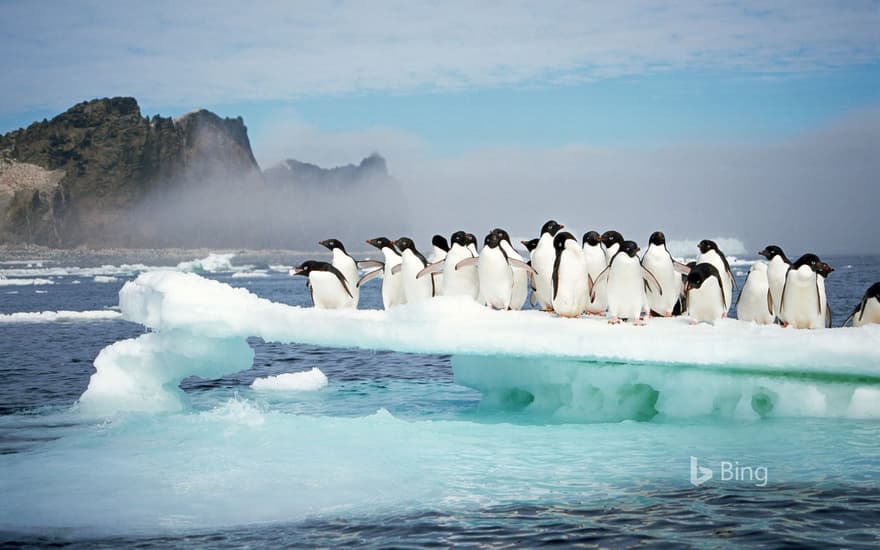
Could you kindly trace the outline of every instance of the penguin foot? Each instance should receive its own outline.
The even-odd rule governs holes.
[[[645,320],[641,318],[638,318],[633,321],[633,325],[636,326],[646,326],[646,322]]]
[[[613,318],[608,320],[608,324],[615,325],[622,323],[619,317],[615,317]]]

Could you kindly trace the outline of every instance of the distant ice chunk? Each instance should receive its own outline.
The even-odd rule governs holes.
[[[0,324],[5,323],[43,323],[84,321],[85,322],[111,320],[122,319],[122,314],[117,311],[106,310],[84,311],[65,311],[24,312],[18,312],[7,314],[0,314]]]
[[[236,255],[231,253],[227,254],[210,253],[207,257],[179,263],[177,269],[184,272],[203,273],[229,272],[234,270],[230,260]]]
[[[0,286],[34,286],[51,285],[55,283],[51,279],[41,278],[7,278],[0,275]]]
[[[314,391],[322,389],[328,385],[328,379],[320,369],[314,367],[309,371],[291,373],[286,373],[278,375],[255,379],[251,386],[253,389],[261,391]]]
[[[252,271],[239,271],[232,274],[232,278],[250,279],[257,278],[266,278],[270,276],[266,271],[262,270],[254,270]]]
[[[111,276],[101,275],[97,275],[93,278],[93,282],[98,283],[115,283],[119,281],[118,277]]]

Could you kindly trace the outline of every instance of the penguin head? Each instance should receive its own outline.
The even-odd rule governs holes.
[[[491,231],[498,235],[500,241],[505,241],[509,243],[507,244],[512,244],[508,232],[500,228],[496,228]]]
[[[880,282],[876,282],[866,291],[865,298],[868,299],[874,298],[875,299],[880,300]]]
[[[565,248],[567,241],[576,239],[571,233],[567,232],[560,232],[555,235],[553,243],[555,249],[557,253],[561,251]]]
[[[822,270],[821,261],[817,255],[810,253],[806,253],[799,258],[792,264],[791,268],[795,270],[799,269],[800,267],[807,266],[814,272],[818,273]]]
[[[697,246],[701,254],[707,253],[711,250],[719,251],[718,250],[717,244],[711,240],[705,239],[701,241]]]
[[[621,244],[624,240],[622,235],[617,231],[613,230],[609,230],[602,234],[601,241],[607,249],[616,244]]]
[[[538,237],[530,240],[524,240],[520,241],[527,250],[527,251],[532,252],[537,246],[539,241]]]
[[[826,279],[830,273],[835,269],[828,264],[824,262],[819,262],[818,267],[817,273]]]
[[[719,277],[717,269],[713,265],[706,263],[700,263],[694,265],[691,269],[686,278],[685,292],[686,292],[692,289],[699,289],[705,281],[713,277]]]
[[[439,234],[432,237],[432,245],[446,252],[450,251],[449,250],[449,245],[445,237]]]
[[[393,242],[384,237],[377,237],[370,239],[366,240],[366,243],[375,247],[380,250],[386,247],[394,248]]]
[[[317,261],[311,260],[307,260],[290,270],[290,275],[297,275],[308,276],[315,271],[328,271],[328,266],[331,266],[326,262]]]
[[[635,257],[637,253],[640,249],[637,244],[633,241],[623,241],[620,246],[619,252],[627,255],[631,257]]]
[[[319,242],[319,244],[327,248],[332,251],[335,249],[339,249],[343,252],[346,252],[344,246],[339,240],[335,239],[327,239]]]
[[[472,245],[476,246],[477,244],[477,240],[474,234],[470,233],[466,233],[466,239],[467,245]]]
[[[498,234],[494,232],[489,232],[486,236],[484,240],[484,245],[489,248],[495,248],[499,246],[501,241]]]
[[[761,251],[758,254],[764,257],[768,260],[772,260],[774,257],[779,256],[787,263],[791,263],[790,262],[780,247],[776,245],[768,245]]]
[[[394,241],[394,245],[402,252],[406,250],[410,250],[415,251],[416,249],[414,243],[410,238],[406,237],[402,237]]]
[[[450,242],[454,245],[458,245],[464,247],[468,245],[467,234],[463,231],[457,231],[451,235]]]
[[[596,246],[602,242],[601,236],[595,231],[589,231],[583,235],[582,240],[582,245],[588,244],[591,246]]]
[[[541,230],[541,234],[548,233],[552,236],[556,236],[557,232],[565,227],[554,220],[549,220],[543,225]]]
[[[649,239],[649,244],[657,246],[666,246],[666,239],[664,233],[660,231],[656,231],[652,233]]]

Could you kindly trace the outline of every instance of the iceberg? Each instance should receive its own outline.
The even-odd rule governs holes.
[[[231,260],[236,254],[224,254],[210,253],[208,256],[203,258],[179,263],[177,269],[184,272],[205,273],[230,272],[234,270]]]
[[[562,319],[539,311],[491,311],[464,297],[444,297],[384,310],[325,310],[275,303],[238,288],[191,273],[152,270],[125,284],[119,293],[122,318],[148,327],[150,334],[112,344],[100,352],[90,384],[78,402],[82,410],[102,415],[122,410],[148,411],[179,410],[187,405],[178,383],[189,374],[209,378],[250,368],[254,354],[245,339],[257,336],[267,341],[402,352],[451,355],[455,382],[478,390],[484,395],[481,407],[536,414],[555,421],[640,420],[711,415],[754,418],[770,416],[880,416],[876,403],[880,393],[880,326],[801,331],[724,319],[715,325],[689,326],[687,319],[651,319],[646,327],[610,326],[601,318]]]
[[[17,312],[6,314],[0,314],[0,324],[17,323],[45,323],[82,321],[86,322],[112,320],[122,319],[122,315],[119,311],[107,310],[79,311],[69,311],[61,310],[59,311],[25,312]]]

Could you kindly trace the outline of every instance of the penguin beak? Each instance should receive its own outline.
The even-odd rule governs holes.
[[[294,276],[303,274],[303,269],[299,267],[294,267],[289,270],[289,275]]]
[[[328,243],[329,245],[329,241],[327,240],[318,241],[320,242],[318,243],[322,246],[329,248]]]

